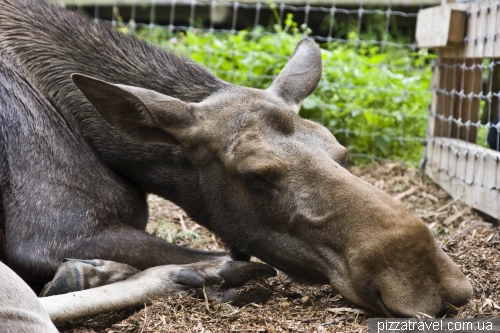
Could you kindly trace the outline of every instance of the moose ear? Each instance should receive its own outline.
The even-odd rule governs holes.
[[[132,139],[145,142],[161,142],[175,144],[179,144],[179,140],[194,124],[196,120],[192,106],[177,99],[150,90],[132,86],[113,84],[80,74],[72,74],[72,80],[79,89],[105,120],[115,127],[118,131]]]
[[[315,90],[320,80],[322,71],[321,54],[320,49],[312,39],[303,39],[298,44],[287,63],[278,76],[267,90],[269,92],[281,98],[288,104],[294,107],[298,113],[303,100],[311,93]]]

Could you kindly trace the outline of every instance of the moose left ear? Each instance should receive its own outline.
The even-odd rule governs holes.
[[[321,53],[319,48],[315,42],[311,39],[303,39],[298,44],[294,52],[289,59],[287,63],[278,76],[267,90],[269,92],[281,98],[288,104],[294,107],[298,113],[301,104],[304,99],[315,90],[321,77],[322,70]]]
[[[75,84],[106,121],[112,125],[123,134],[136,141],[149,142],[161,142],[178,145],[183,143],[186,133],[191,133],[196,123],[196,116],[194,110],[190,105],[179,100],[154,91],[132,86],[113,84],[94,78],[80,74],[73,74],[72,79]]]

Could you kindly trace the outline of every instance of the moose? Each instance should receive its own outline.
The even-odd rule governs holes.
[[[344,167],[347,151],[325,127],[297,115],[303,100],[316,88],[322,73],[321,52],[311,39],[303,39],[269,88],[263,90],[231,85],[187,58],[120,33],[81,14],[45,4],[42,0],[0,0],[0,153],[1,233],[0,273],[12,276],[11,270],[30,285],[48,283],[39,299],[28,302],[45,319],[49,317],[55,322],[136,305],[151,299],[175,294],[184,289],[222,283],[228,288],[221,300],[232,300],[231,288],[253,278],[266,278],[276,274],[272,266],[302,281],[329,285],[350,301],[382,316],[441,315],[449,304],[462,307],[472,296],[472,284],[444,252],[426,226],[389,195],[349,173]],[[148,192],[157,194],[181,206],[194,220],[215,233],[227,246],[228,252],[208,252],[176,246],[146,233]],[[1,312],[12,289],[32,298],[18,279],[0,280],[0,317],[0,324],[9,327],[17,317]],[[248,261],[253,257],[261,259],[265,264]]]

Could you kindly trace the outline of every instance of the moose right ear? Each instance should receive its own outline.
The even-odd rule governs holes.
[[[161,94],[152,90],[131,86],[113,84],[81,74],[72,74],[72,80],[79,89],[105,120],[115,127],[118,131],[132,139],[144,142],[161,142],[173,144],[179,144],[184,134],[189,132],[190,128],[195,125],[196,119],[193,108],[190,104],[185,103],[178,99]]]
[[[286,103],[293,107],[298,114],[300,107],[303,100],[316,89],[321,77],[322,69],[321,50],[312,39],[307,38],[300,41],[287,63],[275,80],[267,90],[274,95],[279,97]]]

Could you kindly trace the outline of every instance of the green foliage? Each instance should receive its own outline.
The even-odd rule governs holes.
[[[323,74],[322,79],[316,91],[304,101],[301,110],[302,116],[319,122],[329,128],[341,143],[350,149],[350,156],[375,156],[382,159],[403,160],[416,165],[422,154],[421,140],[425,137],[427,112],[427,106],[430,100],[431,61],[434,57],[423,50],[418,51],[392,43],[394,37],[382,36],[386,42],[375,44],[364,41],[377,35],[380,39],[382,31],[368,31],[369,36],[359,36],[352,31],[347,34],[348,38],[344,43],[333,42],[322,44]],[[290,13],[283,24],[278,23],[273,26],[273,33],[259,26],[251,31],[240,31],[236,33],[212,33],[195,29],[173,34],[161,28],[146,28],[135,31],[138,36],[154,43],[183,53],[212,70],[221,78],[235,84],[266,89],[284,65],[299,41],[310,32],[305,26],[299,27],[294,21]],[[359,164],[363,159],[356,159]]]

